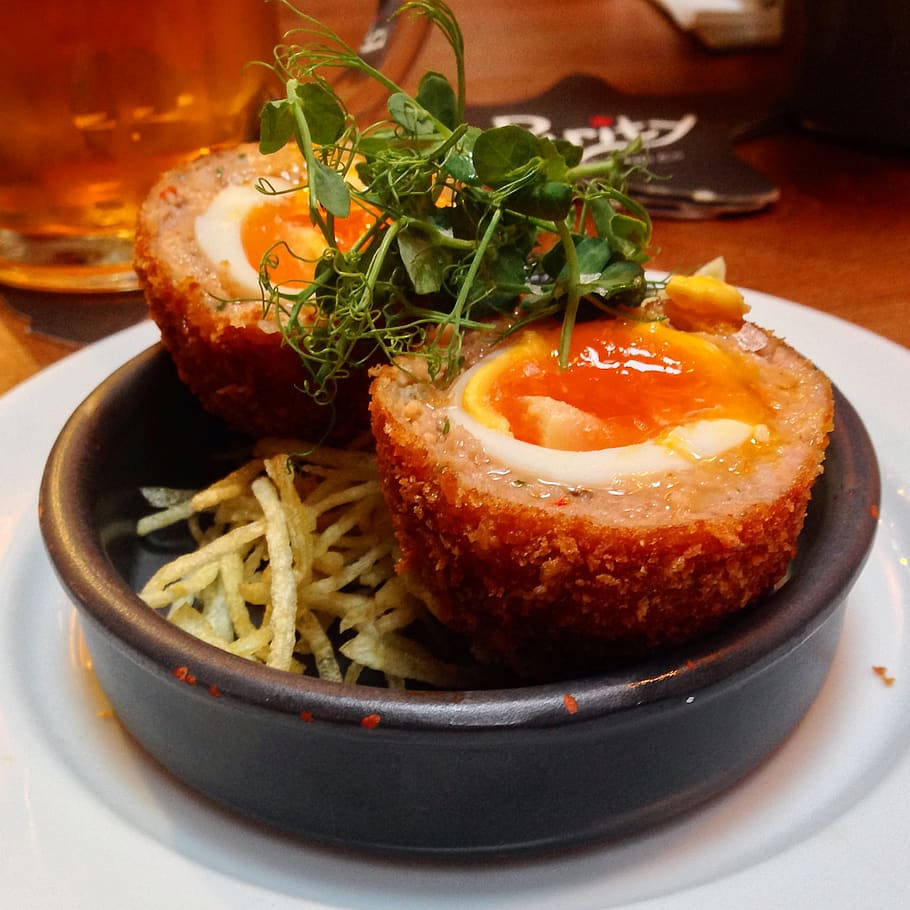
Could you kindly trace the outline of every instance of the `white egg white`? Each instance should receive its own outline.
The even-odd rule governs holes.
[[[197,244],[206,257],[221,270],[238,290],[256,297],[260,295],[258,270],[252,267],[248,261],[243,247],[241,231],[243,220],[251,210],[265,204],[273,204],[285,200],[285,195],[271,195],[262,193],[252,184],[227,186],[213,198],[205,212],[195,219],[195,236]],[[268,177],[270,185],[278,192],[291,188],[292,184],[278,177]]]
[[[742,445],[752,439],[760,439],[768,434],[766,427],[728,418],[698,420],[676,426],[653,440],[625,446],[589,451],[571,451],[552,449],[522,441],[486,426],[470,415],[462,405],[464,390],[474,373],[491,362],[498,353],[484,359],[466,372],[452,388],[447,415],[451,424],[459,426],[476,438],[489,456],[526,478],[569,485],[596,488],[608,487],[621,478],[684,471]]]

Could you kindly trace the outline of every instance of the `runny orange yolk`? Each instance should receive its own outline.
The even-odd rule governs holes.
[[[767,418],[766,408],[758,394],[752,370],[710,341],[656,322],[639,322],[617,319],[593,321],[576,325],[572,337],[568,369],[562,370],[558,364],[559,328],[526,331],[518,343],[478,371],[466,388],[462,406],[487,425],[510,433],[519,440],[558,449],[583,451],[629,445],[655,438],[666,429],[695,420],[725,418],[756,424]]]
[[[253,208],[244,216],[241,226],[241,240],[248,263],[258,271],[263,257],[268,251],[271,259],[278,263],[268,269],[271,284],[307,285],[313,279],[317,260],[327,247],[323,234],[310,221],[307,195],[304,190],[288,194],[279,201],[264,202]],[[369,213],[358,207],[353,207],[346,219],[335,218],[334,227],[338,248],[343,251],[350,249],[368,228],[373,219]]]

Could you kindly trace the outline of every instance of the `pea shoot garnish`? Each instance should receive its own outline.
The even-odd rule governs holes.
[[[278,46],[273,67],[286,86],[286,97],[268,103],[262,112],[260,150],[270,154],[294,140],[307,163],[309,216],[328,246],[317,263],[314,282],[299,292],[272,284],[269,273],[275,259],[267,255],[259,271],[268,311],[312,374],[315,394],[330,398],[336,381],[381,355],[389,360],[406,352],[425,358],[431,380],[450,380],[459,369],[464,332],[474,330],[502,331],[502,316],[512,317],[512,329],[546,317],[561,317],[560,364],[567,365],[571,333],[583,305],[610,313],[639,307],[652,290],[643,274],[651,228],[647,211],[625,193],[630,149],[597,162],[582,163],[582,149],[566,141],[537,136],[515,125],[482,129],[464,123],[465,89],[463,41],[454,14],[442,0],[412,0],[397,12],[425,16],[444,34],[455,55],[455,86],[441,73],[427,71],[413,97],[375,69],[327,27],[301,12],[301,25],[287,36],[303,43]],[[328,77],[334,69],[352,71],[379,82],[388,93],[386,119],[360,128],[332,87]],[[371,224],[349,249],[339,249],[334,224],[354,207],[367,211]]]

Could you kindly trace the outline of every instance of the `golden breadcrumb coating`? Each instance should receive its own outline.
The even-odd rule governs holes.
[[[374,371],[371,408],[381,481],[402,551],[401,568],[417,575],[433,595],[439,620],[471,638],[479,655],[507,662],[526,676],[540,677],[596,665],[615,656],[634,655],[686,641],[715,627],[726,617],[773,588],[784,575],[795,550],[813,482],[820,472],[833,417],[833,400],[829,380],[782,341],[748,323],[737,335],[711,337],[732,354],[753,362],[761,372],[766,400],[775,414],[770,427],[774,441],[756,454],[731,454],[673,476],[624,479],[612,490],[574,490],[519,479],[488,457],[466,431],[442,419],[447,394],[390,366]],[[484,354],[483,345],[466,346],[468,366]]]
[[[310,377],[296,352],[284,343],[275,323],[263,317],[263,303],[233,285],[224,265],[211,262],[200,250],[195,237],[195,219],[204,213],[217,193],[231,184],[252,184],[259,176],[279,176],[296,184],[301,179],[302,159],[293,148],[271,155],[261,156],[254,144],[212,152],[163,175],[144,202],[138,221],[134,253],[135,267],[146,295],[151,317],[161,329],[162,342],[172,356],[180,376],[207,409],[236,428],[252,435],[296,435],[317,440],[328,426],[335,441],[352,437],[368,427],[368,376],[360,369],[343,382],[344,407],[337,410],[318,404],[301,389]]]

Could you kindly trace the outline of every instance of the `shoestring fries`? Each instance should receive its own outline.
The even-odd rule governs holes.
[[[266,439],[258,443],[252,460],[201,491],[143,488],[145,499],[158,510],[139,520],[136,532],[143,537],[185,520],[198,546],[161,567],[139,592],[143,600],[185,631],[214,646],[279,670],[314,673],[324,679],[356,684],[366,667],[383,674],[389,687],[403,687],[405,680],[445,688],[464,688],[477,676],[474,668],[443,660],[408,633],[433,620],[428,597],[406,576],[395,573],[396,546],[371,453],[314,446],[302,440]]]

